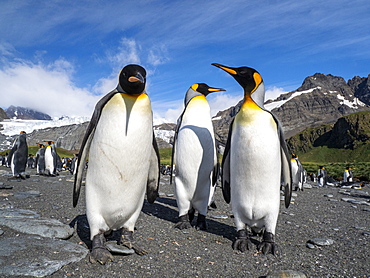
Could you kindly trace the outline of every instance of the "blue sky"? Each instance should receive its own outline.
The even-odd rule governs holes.
[[[310,1],[283,0],[259,1],[238,0],[232,1],[157,1],[153,0],[123,1],[114,0],[108,1],[49,1],[0,0],[0,107],[6,108],[11,105],[23,106],[39,110],[53,116],[90,116],[97,100],[117,86],[117,76],[121,68],[128,63],[139,63],[147,69],[147,91],[152,100],[155,122],[174,122],[183,109],[183,101],[186,90],[194,83],[203,82],[213,87],[225,88],[226,92],[214,93],[208,97],[212,114],[236,104],[242,97],[242,90],[232,77],[210,64],[214,62],[230,66],[249,66],[258,70],[264,79],[267,90],[266,99],[275,97],[282,93],[297,89],[306,77],[318,72],[340,76],[347,80],[355,76],[367,77],[370,72],[370,0],[345,0]]]

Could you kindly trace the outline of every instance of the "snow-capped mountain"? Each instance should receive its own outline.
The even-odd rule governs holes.
[[[33,120],[52,120],[52,118],[47,114],[34,110],[35,109],[26,108],[18,106],[13,106],[13,105],[4,110],[5,111],[7,116],[11,119]]]
[[[54,127],[59,127],[68,125],[79,124],[90,120],[90,117],[72,117],[64,116],[60,118],[56,118],[52,120],[32,120],[12,119],[4,120],[0,123],[2,126],[3,130],[0,131],[2,134],[10,136],[15,135],[20,133],[20,131],[24,131],[29,134],[36,130]]]
[[[285,134],[287,138],[303,130],[308,127],[318,126],[324,124],[334,124],[340,117],[362,111],[370,110],[370,74],[367,78],[355,77],[347,82],[341,77],[317,73],[312,76],[307,77],[298,89],[288,93],[280,95],[276,100],[268,100],[265,104],[266,109],[273,112],[282,124]],[[242,101],[235,106],[220,112],[213,118],[216,136],[219,141],[226,142],[229,126],[233,118],[239,110],[242,103]]]

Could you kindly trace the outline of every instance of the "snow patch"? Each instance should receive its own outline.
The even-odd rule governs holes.
[[[337,97],[340,101],[340,102],[341,105],[345,105],[349,107],[354,109],[358,109],[358,106],[365,106],[365,103],[361,102],[358,98],[354,98],[353,101],[352,101],[345,99],[345,97],[339,94],[338,93]]]
[[[318,87],[313,88],[308,90],[302,91],[297,91],[292,94],[288,99],[279,101],[276,101],[266,104],[265,107],[267,110],[272,111],[272,110],[281,106],[295,97],[299,96],[303,94],[310,93],[316,89],[320,89],[322,88],[318,86]]]
[[[175,132],[176,131],[170,130],[164,130],[154,129],[154,133],[156,138],[160,138],[168,143],[172,143],[171,142],[174,136]]]
[[[24,131],[27,133],[32,133],[32,131],[42,129],[53,127],[57,127],[75,124],[80,124],[90,120],[90,117],[72,117],[64,116],[64,117],[53,119],[55,120],[21,120],[17,119],[7,120],[0,122],[3,126],[3,130],[0,131],[3,134],[9,136],[15,135],[20,133],[20,131]]]

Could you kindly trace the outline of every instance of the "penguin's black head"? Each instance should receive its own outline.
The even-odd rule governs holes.
[[[211,64],[227,72],[234,77],[235,80],[244,88],[245,92],[253,93],[263,81],[262,77],[261,76],[255,69],[248,67],[237,67],[239,68],[230,67],[215,63]]]
[[[193,84],[191,87],[193,90],[202,94],[205,96],[206,96],[210,93],[218,91],[225,91],[225,89],[219,88],[213,88],[208,86],[207,84],[203,83],[195,83],[197,84]]]
[[[124,91],[125,92],[129,94],[140,94],[145,90],[146,78],[146,72],[144,68],[139,65],[133,64],[132,64],[125,66],[121,71],[119,77],[119,84]]]

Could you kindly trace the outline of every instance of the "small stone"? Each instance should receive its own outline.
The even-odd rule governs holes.
[[[341,198],[342,201],[348,202],[357,201],[355,199],[351,198]]]
[[[366,231],[362,233],[363,234],[361,235],[370,236],[370,232],[368,232]]]
[[[324,197],[332,198],[333,196],[333,194],[325,194]]]
[[[305,183],[303,185],[304,190],[305,189],[312,189],[312,185]]]
[[[293,191],[291,196],[293,197],[297,197],[298,196],[297,193],[294,192]]]
[[[334,231],[339,231],[339,228],[333,228]]]
[[[169,197],[174,197],[174,194],[172,193],[167,193],[166,196]]]
[[[363,211],[367,211],[370,212],[370,208],[363,208]]]
[[[106,247],[110,252],[115,253],[129,255],[134,253],[136,252],[132,249],[127,248],[126,246],[120,245],[119,245],[115,242],[107,242],[106,245]]]
[[[338,200],[336,199],[329,199],[329,201],[334,202],[338,202]]]
[[[271,272],[265,277],[268,278],[305,278],[307,277],[304,273],[293,270],[279,270]]]
[[[163,192],[158,192],[158,196],[160,197],[164,197],[166,194]]]
[[[0,183],[0,189],[13,189],[13,186],[11,185],[6,185],[2,183],[1,185]]]
[[[327,238],[314,238],[307,241],[307,243],[309,243],[320,246],[325,246],[332,245],[334,242],[334,240]]]
[[[354,226],[355,229],[360,230],[366,230],[366,227],[358,226]]]
[[[210,215],[210,218],[219,219],[226,219],[229,217],[226,215]]]

